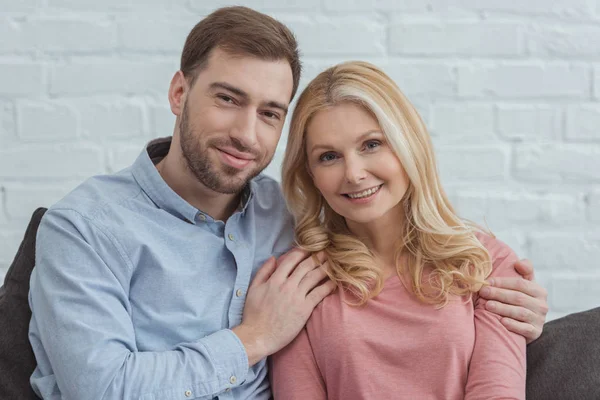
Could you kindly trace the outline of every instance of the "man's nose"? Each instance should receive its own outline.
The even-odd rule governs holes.
[[[234,127],[231,129],[230,134],[231,138],[242,144],[246,148],[251,149],[255,147],[257,142],[257,134],[256,130],[257,114],[255,110],[244,110],[236,118]]]

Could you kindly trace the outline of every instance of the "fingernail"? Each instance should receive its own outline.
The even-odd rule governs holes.
[[[484,286],[480,291],[480,295],[485,296],[489,296],[491,291],[489,287],[488,286]]]
[[[487,281],[490,286],[494,286],[495,282],[493,278],[491,278]]]

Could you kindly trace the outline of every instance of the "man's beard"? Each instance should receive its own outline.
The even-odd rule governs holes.
[[[199,135],[195,134],[193,127],[190,127],[189,122],[188,107],[186,102],[183,109],[180,126],[180,146],[188,168],[202,184],[213,191],[225,194],[235,194],[241,192],[248,182],[262,171],[268,162],[264,165],[258,165],[244,177],[240,176],[243,172],[235,168],[224,164],[220,172],[215,165],[211,164],[209,157],[209,147],[232,147],[241,152],[252,154],[258,160],[260,156],[257,151],[249,148],[237,140],[229,138],[224,138],[210,139],[205,142],[201,141]]]

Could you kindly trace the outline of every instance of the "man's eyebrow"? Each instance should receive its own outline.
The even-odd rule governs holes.
[[[233,93],[245,99],[249,99],[249,96],[246,92],[241,89],[224,82],[214,82],[210,84],[210,88],[214,90],[215,89],[224,89]]]
[[[212,90],[219,89],[223,89],[235,94],[240,97],[245,101],[249,101],[250,97],[246,92],[241,89],[234,86],[225,82],[214,82],[209,85]],[[267,107],[280,109],[284,114],[288,114],[288,106],[280,102],[271,100],[263,104]]]

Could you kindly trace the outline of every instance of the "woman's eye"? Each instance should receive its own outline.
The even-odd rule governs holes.
[[[336,157],[335,154],[331,153],[324,153],[324,154],[320,156],[319,160],[322,162],[326,162],[335,160]]]
[[[365,143],[365,148],[369,150],[372,150],[380,146],[382,144],[378,141],[372,140]]]

